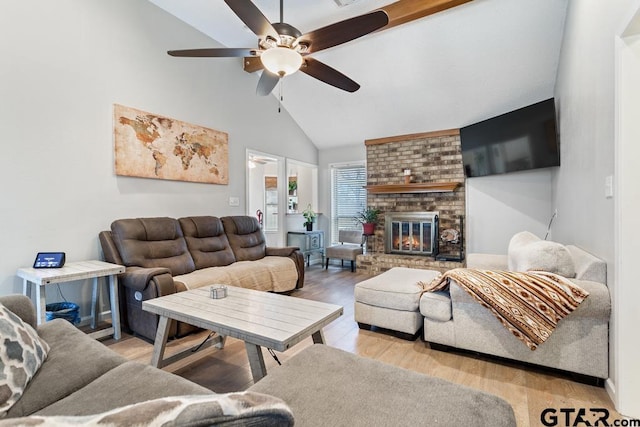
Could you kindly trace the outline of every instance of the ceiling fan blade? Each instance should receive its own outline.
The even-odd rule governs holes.
[[[260,77],[256,91],[257,95],[261,96],[265,96],[270,94],[277,84],[281,78],[277,75],[272,73],[265,69],[262,73],[261,77]]]
[[[383,10],[378,10],[370,13],[345,20],[339,22],[304,34],[297,39],[297,43],[303,43],[309,45],[308,52],[315,52],[335,46],[355,39],[370,33],[385,26],[389,22],[388,15]]]
[[[321,62],[310,57],[305,57],[303,65],[299,70],[323,82],[348,92],[356,92],[360,87],[360,85],[345,75],[331,67]]]
[[[254,4],[249,0],[225,0],[225,2],[233,11],[245,24],[250,29],[258,36],[269,36],[277,40],[279,39],[279,35],[270,22]]]
[[[205,48],[201,49],[171,50],[167,52],[169,55],[177,57],[235,57],[256,56],[257,52],[257,49],[249,48]]]

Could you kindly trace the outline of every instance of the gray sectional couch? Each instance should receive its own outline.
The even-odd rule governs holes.
[[[611,299],[606,283],[606,262],[575,246],[542,240],[529,232],[521,232],[512,238],[506,255],[482,254],[467,254],[467,268],[520,271],[537,270],[549,271],[567,277],[574,283],[589,292],[589,296],[575,311],[560,321],[548,340],[532,351],[503,326],[489,310],[479,304],[460,286],[452,279],[448,290],[423,294],[420,300],[420,312],[424,318],[424,338],[427,342],[496,356],[602,379],[608,378],[608,324],[611,312]]]
[[[57,425],[86,424],[97,425],[101,419],[120,425],[161,425],[161,418],[177,425],[226,425],[283,426],[296,424],[300,426],[447,425],[484,426],[516,426],[512,406],[496,396],[361,357],[323,345],[313,345],[303,350],[281,366],[271,370],[267,376],[244,392],[219,395],[185,379],[141,363],[129,361],[83,333],[64,320],[57,319],[38,326],[37,335],[50,346],[48,355],[17,401],[0,420],[0,426],[49,424],[55,421]],[[0,303],[35,329],[35,310],[28,297],[16,295],[0,297]],[[232,405],[234,410],[219,414]]]

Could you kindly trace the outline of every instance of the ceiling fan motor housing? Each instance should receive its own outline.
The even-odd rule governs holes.
[[[272,25],[279,35],[279,40],[275,40],[271,36],[267,36],[259,41],[259,46],[264,50],[276,47],[285,47],[296,50],[300,53],[302,53],[307,50],[307,43],[296,43],[297,39],[303,34],[298,29],[286,23],[274,23]]]

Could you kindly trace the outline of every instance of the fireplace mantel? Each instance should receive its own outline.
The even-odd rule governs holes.
[[[432,182],[428,183],[420,183],[398,184],[369,185],[364,188],[371,194],[407,193],[423,193],[446,192],[451,192],[463,184],[459,182]]]

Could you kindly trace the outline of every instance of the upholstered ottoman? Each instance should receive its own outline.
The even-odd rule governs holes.
[[[437,271],[400,267],[395,267],[379,275],[356,284],[354,289],[355,303],[355,319],[361,329],[368,329],[372,326],[398,331],[403,338],[416,339],[423,324],[423,318],[419,310],[420,299],[422,292],[422,287],[419,282],[429,283],[441,273]]]

